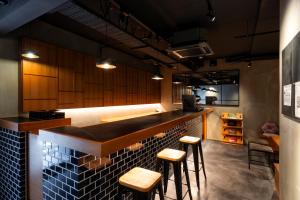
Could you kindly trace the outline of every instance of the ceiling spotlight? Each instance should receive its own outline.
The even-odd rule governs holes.
[[[208,11],[207,16],[208,17],[210,22],[214,22],[216,19],[215,12],[213,8],[212,7],[210,0],[207,0]]]
[[[209,10],[209,13],[208,11],[207,16],[210,22],[214,22],[216,20],[215,11],[213,10]]]
[[[39,56],[36,51],[30,50],[24,50],[21,54],[22,57],[30,59],[38,59],[39,57]]]

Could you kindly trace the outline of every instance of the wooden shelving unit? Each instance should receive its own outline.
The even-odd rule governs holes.
[[[223,142],[235,144],[243,144],[243,114],[241,113],[228,113],[224,112],[221,116],[222,123],[222,129],[221,127],[222,133],[222,138]]]

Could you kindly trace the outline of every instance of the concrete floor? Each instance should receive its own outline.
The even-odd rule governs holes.
[[[205,164],[207,176],[207,181],[205,181],[202,171],[201,170],[200,185],[200,192],[196,185],[195,175],[194,172],[190,171],[190,175],[193,199],[196,200],[279,200],[278,196],[275,190],[274,179],[271,170],[266,167],[251,165],[251,170],[248,169],[247,150],[247,146],[225,144],[213,141],[207,141],[203,143]],[[172,199],[176,199],[175,187],[172,176],[168,186],[168,191],[165,199],[169,200]],[[189,155],[188,160],[189,170],[194,170],[192,155]],[[190,199],[189,195],[185,195],[184,200]],[[183,192],[187,191],[186,186],[183,186]],[[183,182],[185,182],[185,177],[183,177]],[[158,199],[158,195],[156,195],[156,199]]]

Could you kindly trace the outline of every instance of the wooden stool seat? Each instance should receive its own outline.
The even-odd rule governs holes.
[[[190,136],[183,136],[185,137],[181,137],[179,140],[180,142],[190,144],[196,144],[200,142],[201,140],[201,138]]]
[[[204,161],[203,155],[202,144],[201,138],[197,137],[189,136],[184,136],[179,139],[179,141],[181,144],[181,146],[186,153],[188,153],[188,147],[191,146],[193,151],[194,165],[195,169],[196,179],[198,189],[200,189],[200,184],[199,167],[199,152],[200,154],[201,163],[203,171],[203,173],[206,180],[206,175]]]
[[[124,186],[131,189],[136,190],[140,192],[148,192],[153,189],[154,185],[155,187],[161,179],[161,174],[157,172],[142,168],[138,167],[135,167],[125,174],[119,178],[119,181],[120,185]]]
[[[174,161],[176,161],[174,162],[183,160],[186,155],[186,152],[184,151],[174,149],[166,148],[164,149],[157,154],[157,157],[164,160]]]

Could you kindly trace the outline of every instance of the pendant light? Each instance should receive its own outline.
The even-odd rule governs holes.
[[[97,59],[96,63],[96,67],[98,68],[105,69],[113,69],[117,68],[117,66],[113,64],[112,63],[112,59],[110,58],[106,58],[104,59]],[[107,41],[108,24],[109,23],[106,23],[106,30],[105,37],[105,41]],[[101,56],[102,58],[102,47],[100,50]]]
[[[178,85],[182,83],[182,81],[178,78],[180,77],[174,76],[172,78],[172,83],[176,85]]]
[[[29,59],[36,59],[40,58],[36,51],[32,50],[23,50],[21,54],[22,57]]]
[[[110,59],[105,59],[107,60],[102,60],[102,61],[100,60],[96,62],[96,67],[103,69],[115,69],[116,67],[117,66],[112,64]]]
[[[162,74],[160,72],[159,67],[157,64],[157,68],[156,72],[152,77],[153,80],[163,80],[164,78]]]

